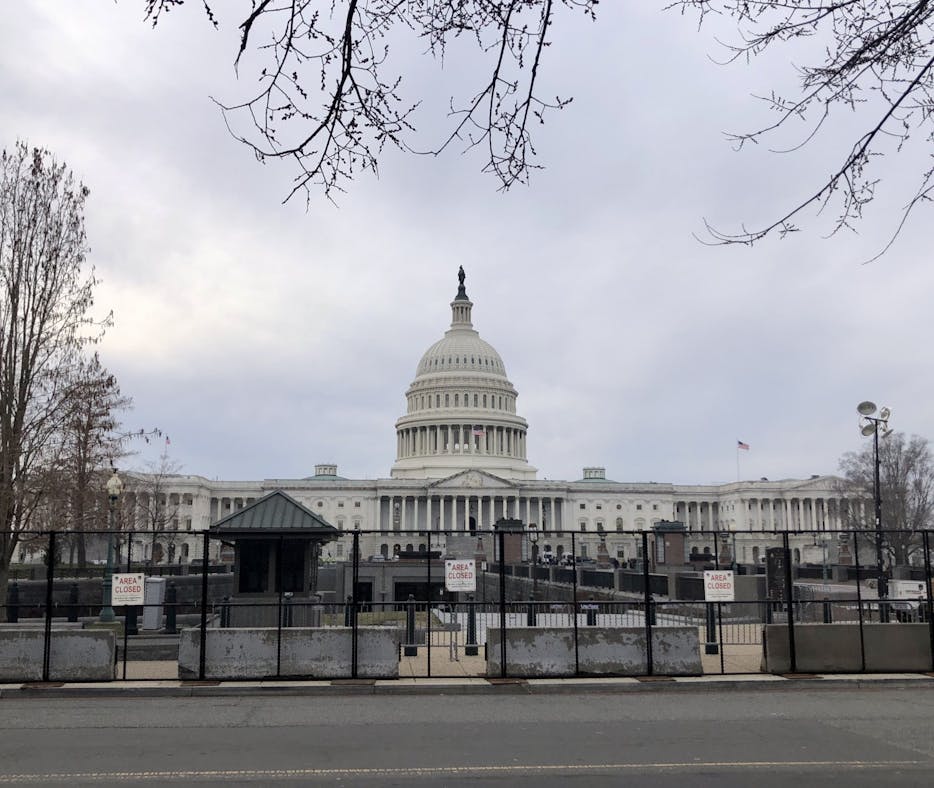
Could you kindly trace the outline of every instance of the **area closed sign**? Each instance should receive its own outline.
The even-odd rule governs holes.
[[[112,574],[112,606],[144,605],[144,595],[145,575],[141,573]]]
[[[476,567],[474,559],[467,559],[463,560],[445,560],[445,588],[449,591],[461,591],[474,592],[476,589]]]
[[[734,587],[734,575],[732,571],[710,570],[704,571],[704,581],[705,601],[712,602],[730,602],[734,601],[735,594]]]

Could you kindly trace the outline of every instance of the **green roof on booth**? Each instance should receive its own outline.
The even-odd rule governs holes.
[[[264,536],[273,534],[330,536],[336,538],[339,534],[338,529],[282,491],[276,490],[259,499],[253,503],[228,515],[210,526],[210,531],[214,533]]]

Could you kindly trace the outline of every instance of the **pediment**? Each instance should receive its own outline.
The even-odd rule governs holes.
[[[491,489],[516,490],[518,486],[513,482],[481,470],[465,470],[439,480],[429,485],[430,489],[439,490]]]

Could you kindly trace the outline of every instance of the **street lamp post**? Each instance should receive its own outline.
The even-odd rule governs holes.
[[[105,623],[115,622],[115,616],[112,604],[112,577],[114,569],[114,540],[115,508],[123,488],[123,484],[115,468],[112,468],[112,475],[106,484],[108,499],[108,518],[107,555],[104,578],[102,585],[102,593],[103,605],[99,617],[99,621]]]
[[[888,589],[883,554],[883,539],[880,476],[879,431],[881,425],[884,438],[891,432],[888,423],[892,410],[883,406],[876,417],[876,404],[867,400],[858,405],[857,410],[861,417],[861,434],[866,437],[872,435],[874,456],[874,510],[878,597],[880,601],[880,622],[888,622],[889,614],[886,602]]]
[[[535,605],[535,601],[537,597],[537,567],[538,549],[537,545],[539,537],[537,525],[533,523],[528,525],[528,537],[531,548],[531,561],[530,570],[532,578],[532,585],[531,598],[528,610],[527,619],[528,626],[535,626],[537,622],[537,613]]]

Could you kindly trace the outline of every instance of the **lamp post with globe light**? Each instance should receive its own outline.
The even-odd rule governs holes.
[[[107,555],[104,578],[102,586],[103,596],[103,605],[99,617],[99,621],[105,623],[115,622],[115,616],[112,604],[112,577],[114,569],[114,538],[115,508],[123,488],[123,484],[117,472],[116,468],[112,468],[112,474],[106,485],[108,497],[108,518]]]
[[[881,426],[883,437],[887,437],[891,430],[888,424],[892,409],[883,406],[876,417],[876,404],[870,401],[863,401],[856,408],[861,417],[860,431],[863,436],[867,437],[871,435],[873,439],[874,465],[874,510],[878,597],[880,601],[880,622],[889,622],[889,613],[887,603],[888,590],[883,553],[883,539],[880,476],[879,431]]]

